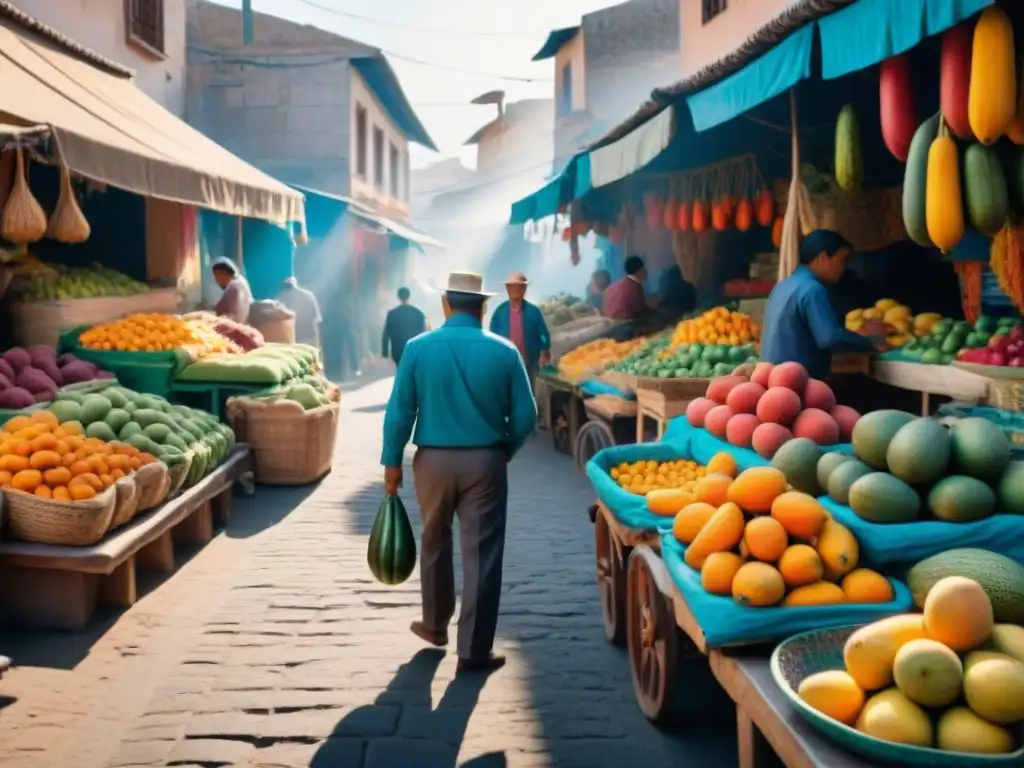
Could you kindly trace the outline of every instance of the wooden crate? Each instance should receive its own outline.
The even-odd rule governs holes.
[[[657,439],[660,440],[663,436],[668,421],[684,414],[687,406],[695,397],[684,400],[670,398],[665,393],[648,390],[637,389],[637,443],[643,442],[645,435],[645,417],[654,419],[657,423]]]
[[[639,391],[659,393],[669,400],[683,401],[687,402],[705,395],[711,379],[701,378],[669,378],[635,377],[635,388],[639,396]]]

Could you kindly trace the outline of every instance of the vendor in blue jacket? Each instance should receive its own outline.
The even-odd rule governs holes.
[[[544,316],[537,306],[525,300],[528,283],[525,274],[516,272],[511,274],[505,284],[506,290],[509,298],[494,310],[490,323],[490,331],[511,341],[519,350],[527,369],[532,384],[540,367],[550,362],[550,337]]]

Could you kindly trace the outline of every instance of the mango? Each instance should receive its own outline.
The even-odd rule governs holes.
[[[988,643],[987,648],[1004,654],[1024,663],[1024,627],[1011,624],[998,624],[993,627],[992,635]]]
[[[949,576],[936,583],[927,596],[923,609],[924,621],[928,636],[956,651],[969,651],[982,645],[991,635],[994,623],[991,601],[979,583],[971,579],[958,576]]]
[[[906,614],[883,619],[856,630],[847,640],[843,651],[845,667],[854,680],[865,690],[878,690],[893,684],[893,667],[897,653],[903,645],[912,640],[926,637],[924,618],[918,614]]]
[[[990,722],[998,724],[1011,724],[1024,719],[1024,663],[1004,654],[987,651],[974,651],[966,657],[964,665],[964,693],[967,704],[974,712]]]
[[[885,741],[921,747],[930,747],[935,743],[932,723],[927,713],[897,689],[892,688],[876,694],[867,700],[856,722],[856,729],[875,738]]]
[[[942,713],[937,725],[937,745],[940,750],[974,754],[1006,754],[1014,750],[1014,737],[1007,729],[988,722],[965,707],[956,707]]]
[[[847,672],[840,670],[828,670],[811,675],[803,680],[798,687],[798,696],[816,710],[838,721],[851,726],[855,723],[863,707],[865,699],[865,693],[856,682]]]
[[[931,639],[915,639],[903,645],[897,653],[894,661],[893,674],[897,687],[912,701],[925,707],[943,707],[951,704],[962,694],[963,666],[957,654],[947,647]]]

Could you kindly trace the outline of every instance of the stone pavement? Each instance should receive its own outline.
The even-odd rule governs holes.
[[[20,664],[0,684],[0,764],[7,768],[127,768],[135,766],[235,766],[341,768],[599,767],[621,765],[723,767],[736,764],[732,706],[696,667],[686,682],[687,715],[673,736],[657,731],[642,717],[634,701],[625,654],[604,643],[594,577],[592,527],[585,513],[593,494],[568,457],[555,454],[541,431],[511,465],[511,496],[498,648],[509,655],[509,665],[488,677],[454,676],[455,656],[427,650],[406,628],[419,614],[418,578],[392,589],[374,582],[365,564],[366,538],[382,494],[379,454],[381,422],[390,379],[346,390],[334,472],[311,489],[258,489],[254,497],[237,500],[231,527],[127,612],[102,616],[88,632],[78,634],[7,632],[0,634],[0,649]],[[416,524],[410,468],[403,497]]]

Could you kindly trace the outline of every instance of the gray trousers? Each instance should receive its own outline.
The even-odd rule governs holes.
[[[439,634],[445,634],[456,609],[452,529],[454,518],[458,515],[463,572],[462,606],[458,624],[457,650],[460,658],[475,659],[486,657],[492,650],[499,611],[508,496],[506,455],[499,449],[448,450],[424,448],[417,451],[413,461],[414,478],[422,525],[420,561],[423,620],[426,629]]]

